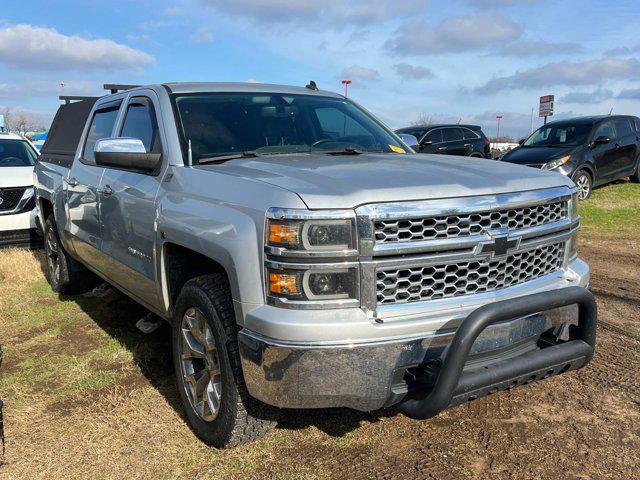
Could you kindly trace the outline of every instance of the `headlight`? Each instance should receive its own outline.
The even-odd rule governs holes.
[[[547,170],[551,170],[559,167],[569,162],[571,157],[572,156],[568,155],[562,157],[558,159],[553,160],[545,164],[542,168],[542,169]]]
[[[303,255],[305,251],[311,253],[346,252],[352,251],[356,248],[354,215],[352,211],[340,211],[320,212],[274,209],[270,209],[267,214],[266,235],[266,243],[267,247],[297,251]]]
[[[314,268],[306,270],[302,269],[290,269],[286,267],[282,269],[268,268],[267,272],[269,296],[276,298],[297,301],[349,300],[357,298],[357,268],[330,269]]]
[[[276,306],[292,308],[333,308],[356,307],[360,306],[359,293],[359,268],[356,261],[358,253],[355,217],[354,210],[318,211],[272,208],[267,213],[265,229],[265,283],[268,302]]]

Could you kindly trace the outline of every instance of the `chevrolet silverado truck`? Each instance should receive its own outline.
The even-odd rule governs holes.
[[[446,409],[489,394],[583,367],[594,354],[596,307],[589,289],[589,269],[575,251],[579,222],[576,186],[565,175],[471,157],[452,164],[448,156],[415,154],[405,142],[359,105],[340,95],[318,90],[313,82],[305,88],[257,84],[213,83],[174,83],[146,86],[116,86],[108,96],[70,101],[60,107],[36,168],[37,209],[44,231],[48,279],[54,291],[72,295],[88,290],[100,277],[171,324],[173,356],[179,392],[192,430],[205,442],[223,449],[261,437],[273,427],[281,410],[344,407],[367,412],[392,407],[414,419],[427,419]]]

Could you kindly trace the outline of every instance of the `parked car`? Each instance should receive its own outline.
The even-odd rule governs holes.
[[[410,145],[417,153],[434,153],[485,158],[491,158],[490,142],[483,132],[480,126],[474,125],[464,125],[460,124],[448,125],[413,126],[396,130],[396,134],[411,135],[417,139],[417,143]]]
[[[26,139],[16,134],[0,132],[0,248],[11,247],[30,247],[41,245],[41,239],[36,232],[36,223],[35,198],[33,184],[33,172],[38,153],[31,143]]]
[[[104,97],[61,106],[36,169],[39,215],[44,226],[48,281],[55,292],[80,293],[92,287],[96,274],[172,324],[174,365],[180,394],[188,421],[199,437],[220,448],[259,438],[273,426],[280,408],[347,407],[367,411],[393,406],[414,419],[427,419],[444,409],[498,391],[584,367],[594,355],[596,304],[588,291],[589,267],[578,257],[575,238],[579,225],[575,185],[563,175],[495,161],[488,170],[486,160],[465,157],[455,166],[444,156],[414,154],[396,135],[359,106],[340,95],[308,88],[253,84],[173,83],[126,89]]]
[[[556,121],[539,128],[516,148],[504,155],[501,160],[506,162],[519,164],[559,172],[573,179],[579,189],[580,200],[588,199],[591,194],[593,187],[628,177],[635,182],[640,182],[640,119],[632,116],[616,115],[602,115]]]

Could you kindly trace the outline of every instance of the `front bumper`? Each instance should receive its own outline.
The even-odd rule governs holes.
[[[42,245],[42,238],[37,234],[36,227],[36,208],[22,213],[12,214],[0,215],[0,248],[20,247],[31,248],[35,248]]]
[[[285,408],[309,408],[348,407],[367,412],[395,404],[412,397],[416,391],[432,388],[439,378],[438,372],[452,350],[448,348],[478,311],[501,304],[501,318],[485,325],[476,332],[469,349],[463,356],[462,367],[487,370],[491,379],[500,378],[508,383],[517,377],[516,381],[524,383],[522,372],[514,370],[509,365],[522,367],[524,359],[532,365],[542,364],[542,369],[548,371],[563,354],[546,360],[547,348],[541,348],[541,340],[556,342],[548,346],[567,352],[565,345],[575,345],[568,336],[569,325],[578,323],[579,309],[573,305],[584,296],[590,296],[586,288],[572,287],[499,302],[481,307],[469,316],[456,331],[437,332],[416,338],[400,340],[323,346],[277,342],[245,329],[240,332],[239,341],[244,377],[251,395],[268,404]],[[588,362],[594,347],[581,345],[578,357],[570,362],[570,369],[580,368]],[[467,399],[482,394],[472,380],[473,388],[464,390]],[[529,310],[520,307],[536,297]],[[451,398],[457,391],[446,395],[448,404],[456,402]],[[565,364],[561,364],[556,373],[564,372]],[[513,305],[513,315],[509,317],[509,305]],[[497,377],[493,375],[501,364]],[[457,380],[452,388],[459,386]]]

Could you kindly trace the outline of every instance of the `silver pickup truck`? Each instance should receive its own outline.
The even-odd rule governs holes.
[[[490,160],[415,154],[406,143],[364,109],[343,96],[318,90],[313,83],[305,88],[257,84],[175,83],[140,87],[117,86],[109,96],[70,101],[61,106],[35,170],[38,216],[45,237],[48,278],[54,291],[71,295],[92,288],[98,276],[172,324],[174,363],[179,390],[190,425],[203,440],[217,447],[234,446],[263,436],[276,422],[279,409],[343,407],[366,411],[392,407],[415,419],[427,419],[447,408],[492,393],[585,366],[594,355],[596,307],[589,290],[589,268],[575,252],[579,222],[575,185],[564,175]]]

